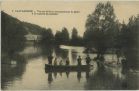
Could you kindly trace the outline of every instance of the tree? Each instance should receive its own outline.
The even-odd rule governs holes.
[[[129,21],[127,25],[124,25],[121,31],[121,36],[120,36],[122,41],[121,42],[122,45],[121,46],[124,52],[125,58],[126,56],[126,61],[128,66],[127,67],[129,68],[136,69],[138,68],[139,70],[138,64],[139,66],[139,55],[138,57],[139,53],[139,14],[137,17],[133,16],[130,18],[129,17]]]
[[[42,39],[41,40],[42,44],[45,44],[50,45],[54,43],[54,36],[51,29],[50,28],[46,29],[44,27],[42,34]]]
[[[78,32],[76,28],[73,28],[72,31],[71,40],[71,44],[74,45],[77,43],[78,37]]]
[[[103,54],[106,49],[114,46],[114,38],[115,38],[117,34],[116,35],[116,30],[118,33],[118,22],[116,20],[116,16],[115,16],[113,7],[110,3],[110,2],[105,3],[107,4],[99,3],[96,7],[96,8],[94,12],[88,16],[86,23],[86,30],[84,34],[84,40],[88,47],[94,47],[99,51],[97,52],[102,52]]]
[[[2,24],[1,27],[2,27],[1,31],[2,45],[2,53],[10,53],[14,54],[14,52],[18,52],[22,50],[23,50],[25,43],[25,39],[24,35],[28,32],[24,31],[24,25],[23,27],[22,22],[15,18],[9,15],[2,11],[1,13],[1,17],[2,21],[1,19]]]
[[[61,41],[62,39],[61,32],[59,31],[57,31],[55,35],[55,42],[58,46],[59,45],[63,42]]]
[[[72,45],[76,45],[77,44],[78,36],[78,32],[76,28],[73,28],[72,31],[71,39],[71,43]]]
[[[72,38],[73,40],[78,38],[78,32],[76,28],[73,28],[72,31]]]
[[[71,45],[73,45],[78,46],[83,45],[83,41],[82,37],[79,36],[78,33],[77,29],[75,28],[72,29],[71,42],[70,40]]]
[[[128,38],[127,39],[128,44],[127,44],[129,48],[136,48],[136,50],[139,46],[138,42],[139,43],[138,41],[139,37],[139,14],[137,17],[133,16],[130,18],[129,19],[129,23],[127,25],[127,32],[128,30],[127,34]]]
[[[67,28],[64,27],[62,30],[61,34],[62,38],[62,43],[64,44],[68,44],[69,42],[69,34]]]
[[[64,27],[61,32],[59,31],[56,32],[55,37],[55,42],[57,45],[64,44],[68,44],[69,42],[69,35],[68,30]]]

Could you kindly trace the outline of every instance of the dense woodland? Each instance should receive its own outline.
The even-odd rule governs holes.
[[[106,2],[108,3],[99,3],[96,7],[95,11],[88,15],[86,22],[86,29],[84,33],[83,37],[79,36],[78,33],[79,30],[75,28],[69,31],[72,31],[71,37],[70,35],[66,27],[63,27],[62,30],[57,31],[56,34],[53,34],[53,30],[49,27],[48,29],[40,27],[40,26],[24,22],[21,21],[7,14],[2,11],[1,13],[2,25],[2,29],[1,33],[2,37],[2,51],[13,52],[14,50],[19,48],[20,49],[23,45],[24,47],[24,42],[26,41],[24,35],[29,34],[27,33],[37,34],[42,36],[42,38],[39,44],[44,45],[62,45],[60,44],[69,45],[80,46],[84,46],[87,48],[95,48],[97,51],[99,55],[103,55],[107,50],[114,49],[118,56],[122,51],[127,59],[130,68],[131,67],[137,67],[139,64],[139,55],[138,57],[139,51],[139,15],[131,16],[129,19],[129,21],[126,25],[124,22],[122,23],[119,22],[114,11],[114,9],[110,2]]]

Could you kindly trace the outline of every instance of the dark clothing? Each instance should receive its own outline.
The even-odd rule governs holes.
[[[122,63],[122,65],[125,69],[127,66],[127,61],[124,59],[122,59],[121,61]]]
[[[78,58],[77,61],[78,61],[78,65],[81,65],[81,58]]]
[[[48,56],[48,63],[51,64],[52,64],[52,62],[53,56]]]
[[[59,64],[59,65],[63,65],[62,59]]]
[[[91,60],[90,57],[86,57],[86,64],[89,65]]]
[[[54,65],[57,65],[57,60],[54,60]]]
[[[66,60],[66,65],[69,65],[69,60]]]

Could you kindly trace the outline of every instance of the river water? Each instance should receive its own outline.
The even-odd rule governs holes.
[[[2,78],[1,79],[1,86],[3,90],[91,90],[112,89],[139,89],[139,73],[133,71],[123,72],[122,67],[120,66],[111,67],[107,66],[103,69],[98,67],[96,61],[91,60],[91,64],[93,64],[93,70],[92,68],[90,72],[73,72],[65,73],[67,72],[59,73],[46,73],[44,67],[48,62],[47,57],[50,54],[57,58],[57,61],[63,60],[63,63],[68,56],[69,58],[71,66],[72,65],[77,65],[77,61],[76,60],[79,54],[82,58],[82,64],[85,64],[85,60],[86,54],[82,52],[84,51],[84,47],[80,47],[66,46],[63,45],[58,48],[53,48],[49,47],[43,48],[32,46],[28,46],[21,52],[13,56],[7,56],[1,60],[5,61],[10,61],[10,64],[2,64],[1,67]],[[105,54],[104,57],[106,62],[117,62],[117,56],[114,54]],[[89,55],[92,59],[98,55],[94,53]]]

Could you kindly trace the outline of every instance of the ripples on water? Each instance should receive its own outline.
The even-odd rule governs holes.
[[[2,80],[1,78],[2,84],[2,89],[9,90],[20,90],[18,89],[27,90],[36,90],[34,89],[40,90],[44,89],[45,90],[51,90],[49,89],[56,90],[82,90],[87,89],[85,90],[102,89],[138,89],[139,83],[138,85],[139,80],[139,76],[138,72],[123,72],[122,68],[120,67],[105,67],[105,69],[99,68],[98,69],[97,64],[94,60],[90,63],[94,65],[93,69],[89,72],[77,72],[49,73],[45,73],[44,65],[47,63],[47,54],[52,53],[54,57],[57,57],[60,61],[62,58],[63,62],[68,56],[70,60],[70,64],[74,65],[78,64],[77,63],[76,59],[78,55],[81,55],[82,59],[82,64],[85,64],[85,60],[86,54],[83,53],[84,48],[82,47],[76,47],[62,46],[59,48],[47,48],[43,49],[39,47],[28,46],[21,52],[17,55],[13,55],[15,57],[7,56],[3,58],[2,56],[2,60],[6,60],[10,61],[13,60],[17,62],[17,63],[13,65],[9,64],[2,64],[2,70],[1,68],[2,76]],[[113,61],[117,61],[116,55],[114,54],[105,54],[104,56],[106,61],[110,62]],[[96,54],[89,54],[92,59],[98,55]]]

